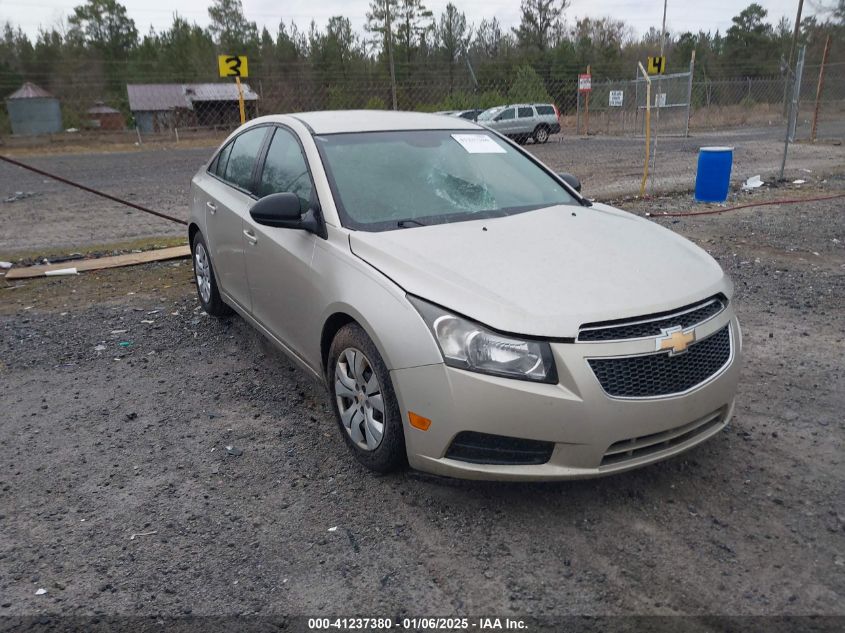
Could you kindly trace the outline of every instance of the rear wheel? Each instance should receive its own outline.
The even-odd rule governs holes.
[[[549,138],[549,133],[548,129],[544,126],[538,126],[535,131],[533,137],[535,142],[539,144],[543,144],[547,142]]]
[[[230,315],[233,311],[229,306],[225,304],[220,296],[208,248],[202,235],[199,231],[195,234],[192,244],[192,256],[198,297],[205,312],[212,316],[221,317]]]
[[[333,341],[328,355],[327,378],[332,405],[343,437],[359,462],[372,470],[383,473],[395,470],[406,464],[406,454],[402,419],[388,371],[372,340],[358,324],[350,323],[339,330]]]

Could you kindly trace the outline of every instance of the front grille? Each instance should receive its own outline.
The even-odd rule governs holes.
[[[661,335],[664,330],[679,326],[685,330],[697,325],[717,315],[725,308],[727,301],[723,296],[719,295],[703,302],[668,312],[660,313],[635,319],[630,319],[587,324],[581,327],[577,341],[582,342],[594,342],[633,339],[657,336]]]
[[[514,465],[536,465],[548,462],[554,449],[554,443],[542,441],[509,437],[468,431],[458,433],[446,453],[447,458],[479,464]]]
[[[707,380],[720,371],[727,363],[731,356],[730,326],[726,325],[714,334],[689,346],[686,352],[674,355],[668,352],[629,357],[588,359],[589,364],[605,392],[610,396],[628,398],[643,398],[669,395],[684,392]]]
[[[615,443],[607,449],[599,467],[609,466],[636,459],[664,451],[691,441],[717,427],[724,425],[726,408],[722,408],[689,424],[662,432],[623,440]]]

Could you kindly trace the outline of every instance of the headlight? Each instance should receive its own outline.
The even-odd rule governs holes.
[[[550,346],[547,342],[517,339],[496,333],[474,322],[453,314],[439,307],[409,295],[408,299],[421,315],[431,330],[447,365],[477,372],[519,379],[550,383],[558,382]]]

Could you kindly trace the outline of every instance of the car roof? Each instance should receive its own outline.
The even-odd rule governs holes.
[[[480,125],[468,120],[434,114],[413,112],[369,110],[347,110],[343,111],[323,111],[299,113],[288,115],[307,125],[316,134],[325,134],[386,131],[462,129],[473,130],[481,129]],[[270,120],[277,118],[280,122],[284,122],[284,117],[263,117]]]

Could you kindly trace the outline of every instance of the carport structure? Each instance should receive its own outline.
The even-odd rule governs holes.
[[[233,127],[240,123],[237,86],[230,83],[201,83],[199,84],[127,84],[127,92],[130,109],[134,117],[138,130],[142,133],[150,133],[161,132],[180,127],[213,126]],[[258,95],[246,84],[242,84],[247,117],[254,117],[257,111]]]

